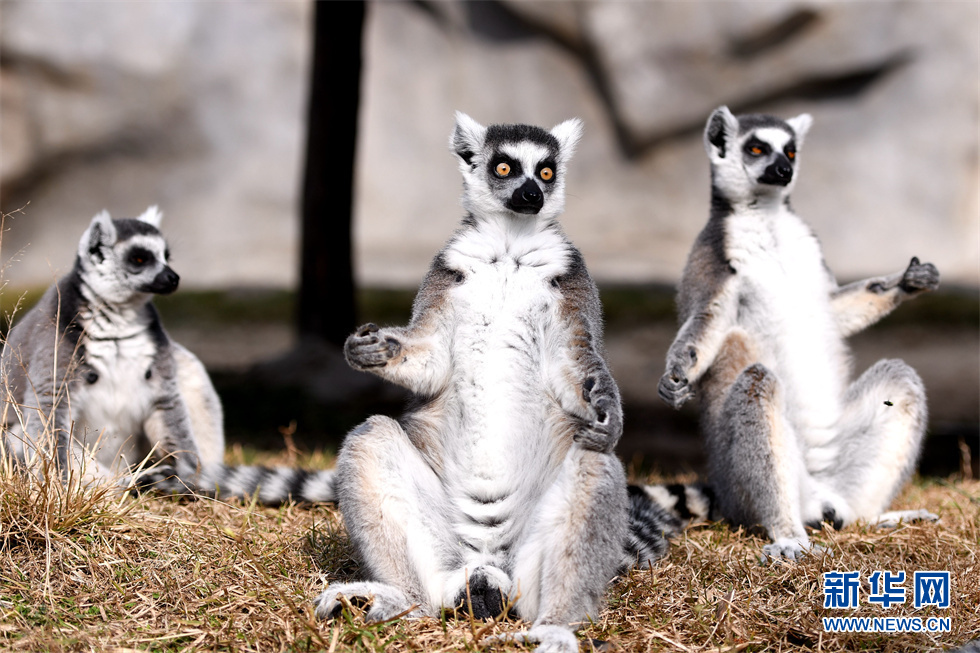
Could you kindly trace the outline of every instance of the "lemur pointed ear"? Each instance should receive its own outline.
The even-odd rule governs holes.
[[[486,134],[487,128],[477,122],[465,113],[457,111],[455,128],[450,140],[450,149],[463,160],[465,164],[469,165],[475,153],[482,147]]]
[[[581,120],[577,118],[572,118],[561,123],[552,128],[550,132],[558,141],[563,160],[568,160],[574,152],[583,132],[583,124]]]
[[[738,120],[726,106],[721,106],[712,113],[707,122],[704,134],[704,144],[710,159],[723,159],[733,147],[738,133]]]
[[[795,133],[797,149],[801,146],[809,129],[813,123],[813,119],[811,115],[807,113],[804,113],[785,121],[792,128]]]
[[[109,213],[105,209],[94,216],[89,226],[80,239],[78,252],[79,256],[96,258],[100,263],[104,257],[100,250],[104,247],[111,247],[117,241],[117,232]]]
[[[149,207],[140,215],[136,219],[159,229],[163,215],[158,206],[156,204]]]

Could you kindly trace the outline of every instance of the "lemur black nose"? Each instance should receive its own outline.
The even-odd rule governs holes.
[[[787,187],[793,177],[793,169],[789,159],[779,153],[774,162],[765,169],[764,174],[757,180],[761,183]]]
[[[169,294],[175,291],[179,284],[179,275],[168,266],[165,266],[154,278],[152,282],[140,289],[143,292],[147,292],[159,294]]]
[[[543,205],[543,194],[541,190],[533,180],[529,178],[518,188],[513,193],[507,204],[508,208],[518,213],[527,214],[537,214],[541,209]]]

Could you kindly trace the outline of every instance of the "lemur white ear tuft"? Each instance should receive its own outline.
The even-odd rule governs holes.
[[[159,229],[163,215],[158,206],[156,204],[149,207],[140,215],[136,219]]]
[[[455,128],[450,138],[450,149],[468,165],[474,155],[482,146],[485,139],[487,128],[479,123],[463,112],[457,111]]]
[[[811,115],[807,113],[804,113],[785,121],[792,128],[795,133],[796,139],[796,147],[799,148],[802,144],[808,131],[813,123],[813,119]]]
[[[104,210],[94,216],[89,226],[81,237],[78,250],[79,256],[96,256],[102,261],[101,248],[113,246],[117,239],[117,233],[115,227],[108,211]]]
[[[561,154],[564,160],[568,160],[572,155],[583,133],[583,124],[581,120],[577,118],[572,118],[561,123],[552,128],[550,132],[559,142]]]
[[[704,144],[710,159],[723,159],[734,146],[738,133],[738,120],[724,104],[713,111],[707,122],[704,134]]]

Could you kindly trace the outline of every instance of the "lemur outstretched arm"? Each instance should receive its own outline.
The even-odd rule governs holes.
[[[386,380],[404,387],[416,394],[432,396],[445,388],[448,382],[451,365],[447,336],[440,328],[447,320],[439,314],[446,309],[445,295],[456,274],[437,263],[430,270],[421,286],[413,308],[413,315],[408,327],[381,328],[371,323],[364,325],[348,338],[345,344],[345,358],[354,369],[370,372]]]
[[[841,333],[845,337],[854,334],[875,323],[893,310],[905,300],[938,287],[940,276],[936,267],[930,263],[922,263],[914,256],[906,270],[892,275],[858,281],[836,289],[831,295],[831,306]]]
[[[718,354],[728,331],[734,322],[735,297],[723,288],[716,296],[693,312],[683,323],[667,354],[665,371],[659,383],[658,393],[665,402],[677,409],[694,396],[693,386],[710,367]]]

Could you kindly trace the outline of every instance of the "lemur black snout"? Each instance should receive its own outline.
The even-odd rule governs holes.
[[[528,179],[520,187],[515,190],[509,203],[511,209],[519,213],[523,213],[534,214],[538,213],[543,206],[544,200],[542,191],[533,180]]]
[[[155,277],[151,283],[140,289],[144,292],[149,292],[159,294],[170,294],[176,290],[179,284],[179,275],[167,265]]]
[[[763,176],[759,181],[763,183],[785,186],[793,179],[793,171],[792,164],[786,156],[779,154],[774,162],[766,168]]]

